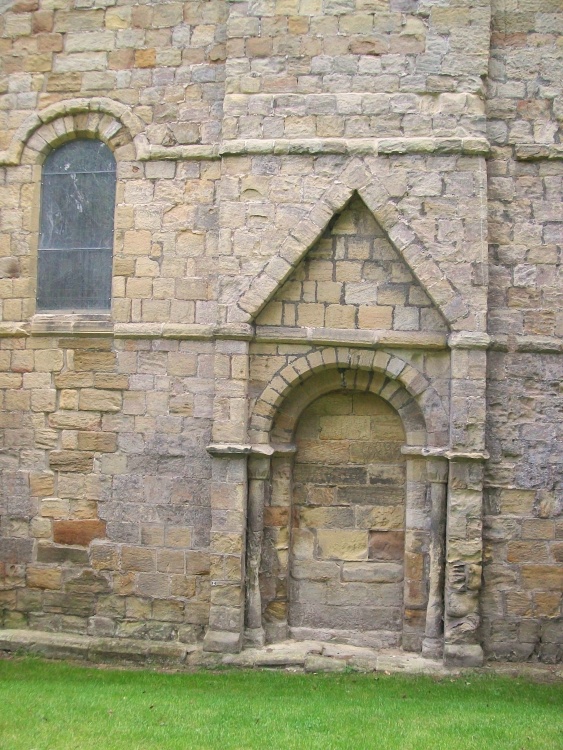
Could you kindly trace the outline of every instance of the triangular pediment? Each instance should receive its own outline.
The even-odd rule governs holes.
[[[409,331],[448,331],[447,326],[442,316],[407,266],[359,195],[355,193],[344,209],[331,220],[322,235],[313,245],[292,273],[280,286],[256,318],[256,325],[307,328],[371,329]]]

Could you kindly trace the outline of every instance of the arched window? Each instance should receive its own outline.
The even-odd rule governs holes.
[[[111,296],[113,232],[116,183],[116,167],[114,157],[108,146],[98,140],[76,140],[67,143],[51,152],[44,163],[42,175],[37,297],[37,311],[106,311],[110,309]]]

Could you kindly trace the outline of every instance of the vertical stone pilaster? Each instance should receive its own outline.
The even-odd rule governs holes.
[[[233,340],[215,340],[214,369],[215,386],[212,443],[217,444],[245,444],[247,440],[247,416],[248,406],[247,395],[248,389],[249,345],[248,341]]]
[[[250,449],[245,445],[247,426],[248,343],[244,341],[216,340],[215,345],[214,375],[215,383],[213,437],[214,444],[208,448],[212,456],[211,512],[212,516],[210,550],[211,554],[211,594],[209,627],[204,639],[204,650],[222,652],[238,652],[242,647],[244,624],[244,604],[247,493],[247,455]]]
[[[482,572],[482,515],[483,493],[483,458],[451,455],[449,469],[446,558],[444,660],[448,665],[479,666],[484,659],[478,631],[480,625],[479,600]]]
[[[447,485],[448,479],[448,463],[446,459],[441,457],[428,457],[427,462],[427,478],[430,496],[430,530],[429,553],[429,588],[426,615],[425,635],[422,645],[422,655],[432,658],[439,658],[443,656],[444,586],[445,541]]]
[[[485,449],[486,385],[486,350],[489,340],[486,334],[466,332],[450,335],[451,359],[451,407],[449,469],[447,508],[444,659],[447,665],[478,666],[483,662],[483,652],[480,644],[479,629],[480,622],[479,605],[482,571],[483,462],[487,456]]]
[[[221,453],[219,448],[212,459],[212,484],[211,491],[212,523],[210,548],[211,552],[211,582],[209,627],[204,639],[204,649],[208,651],[227,652],[238,652],[242,647],[244,620],[245,542],[247,494],[247,456],[244,450]]]
[[[424,619],[427,597],[427,587],[425,572],[425,559],[427,555],[429,526],[426,504],[426,460],[419,455],[407,454],[406,460],[405,535],[404,564],[404,616],[402,638],[402,648],[407,651],[419,651],[424,630]]]
[[[271,461],[269,456],[252,455],[249,460],[249,483],[247,537],[246,548],[246,617],[245,638],[248,643],[257,646],[262,646],[265,642],[265,636],[262,621],[262,607],[259,576],[261,559],[264,525],[264,507],[267,502],[270,489]]]

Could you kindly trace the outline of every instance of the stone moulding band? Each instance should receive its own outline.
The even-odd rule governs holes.
[[[525,143],[514,146],[514,153],[517,160],[522,161],[551,160],[563,160],[563,144],[546,144]]]
[[[483,156],[489,153],[489,142],[484,138],[442,137],[432,137],[410,138],[395,138],[269,139],[233,139],[214,145],[187,145],[177,146],[143,145],[142,152],[137,155],[140,160],[215,160],[226,156],[257,155],[305,155],[330,154],[355,155],[444,154],[457,154]]]
[[[30,321],[0,321],[0,339],[34,336],[105,336],[123,339],[133,338],[191,340],[212,340],[216,339],[256,341],[262,343],[287,343],[325,346],[330,345],[348,345],[362,349],[409,347],[434,350],[455,349],[489,349],[497,351],[508,351],[559,354],[563,353],[563,338],[552,336],[518,335],[512,336],[492,336],[471,332],[460,332],[447,336],[442,333],[397,331],[313,328],[302,329],[262,326],[255,327],[251,324],[235,323],[219,326],[199,324],[151,323],[114,323],[109,316],[61,316],[37,315]]]
[[[406,445],[401,448],[401,453],[406,456],[426,458],[443,458],[453,461],[485,461],[491,457],[487,451],[465,452],[453,450],[449,447],[437,447],[415,446]]]
[[[358,330],[354,329],[308,328],[304,329],[283,327],[257,326],[255,340],[261,343],[290,343],[320,345],[350,345],[361,348],[372,348],[376,346],[397,347],[401,348],[408,347],[442,350],[447,348],[447,336],[440,333],[417,331],[391,331],[371,329]]]
[[[267,139],[241,139],[226,141],[216,144],[197,144],[170,146],[150,144],[144,134],[138,132],[133,139],[137,160],[144,161],[177,160],[182,161],[212,161],[231,156],[254,155],[319,155],[328,154],[349,156],[376,155],[387,156],[407,154],[460,154],[468,156],[487,156],[491,148],[485,138],[444,137],[396,138]],[[20,164],[22,148],[25,140],[22,136],[18,145],[14,144],[7,150],[0,153],[0,167]],[[38,128],[43,122],[39,117],[34,125]],[[84,103],[82,111],[89,112]],[[68,109],[73,112],[77,107]]]

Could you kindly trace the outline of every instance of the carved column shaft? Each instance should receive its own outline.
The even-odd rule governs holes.
[[[425,635],[422,646],[423,655],[433,658],[440,658],[443,653],[444,588],[445,542],[447,485],[448,477],[448,461],[444,458],[433,457],[427,459],[427,474],[430,497],[430,514],[429,571],[429,587],[426,617]]]
[[[249,480],[248,515],[246,554],[246,618],[245,639],[253,645],[263,645],[265,641],[264,631],[262,623],[262,607],[259,576],[260,571],[264,524],[264,507],[267,503],[270,489],[271,461],[269,456],[252,455],[249,459]]]

